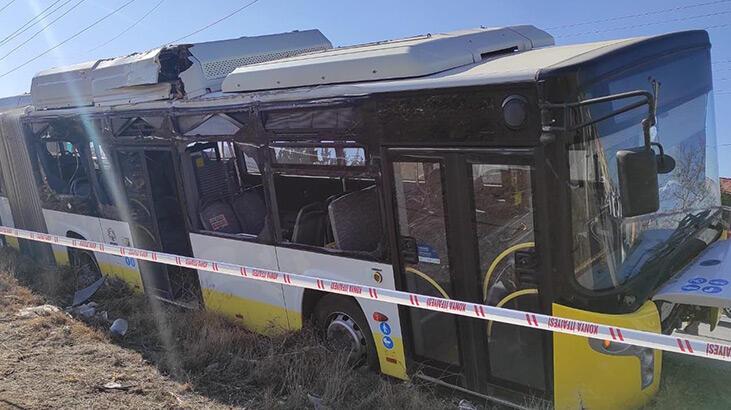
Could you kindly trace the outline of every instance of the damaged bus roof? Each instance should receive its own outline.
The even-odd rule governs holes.
[[[236,69],[229,64],[226,75],[218,78],[216,83],[200,91],[201,78],[191,80],[190,67],[205,64],[192,58],[191,66],[183,69],[187,63],[177,63],[175,76],[163,73],[164,59],[173,58],[170,50],[175,50],[177,57],[195,54],[197,45],[173,46],[146,53],[133,55],[138,59],[152,58],[159,70],[157,83],[150,83],[155,73],[143,69],[138,74],[134,64],[111,64],[103,61],[122,62],[118,59],[103,60],[92,65],[79,65],[46,71],[35,77],[31,91],[36,115],[70,115],[79,109],[87,113],[116,111],[155,110],[170,108],[194,109],[266,103],[364,96],[377,93],[424,89],[434,89],[516,82],[535,82],[540,71],[555,67],[586,54],[597,55],[641,41],[646,38],[637,38],[562,46],[532,46],[553,42],[552,38],[543,36],[541,31],[530,26],[519,26],[523,33],[532,33],[533,41],[526,40],[525,35],[509,36],[507,41],[497,42],[495,47],[487,47],[483,44],[471,49],[463,47],[461,52],[446,53],[447,64],[436,55],[426,68],[406,64],[404,77],[349,82],[345,76],[335,83],[309,84],[296,79],[291,82],[305,84],[283,88],[271,88],[231,93],[225,82],[255,72],[261,78],[271,67],[274,79],[301,70],[310,71],[319,65],[312,62],[325,62],[324,68],[334,73],[339,67],[349,67],[355,62],[367,65],[369,59],[374,58],[381,63],[390,61],[383,55],[412,63],[416,60],[411,56],[393,57],[395,41],[330,50],[329,41],[318,31],[284,33],[293,37],[272,42],[281,49],[290,45],[290,40],[302,33],[308,33],[308,38],[299,38],[298,48],[289,47],[289,54],[302,56],[291,58],[276,58],[273,48],[259,47],[256,53],[249,53],[249,62],[266,56],[270,62],[255,63]],[[109,66],[123,67],[125,76],[117,75],[134,85],[116,87],[117,93],[106,94],[100,93],[96,102],[92,86],[103,85],[103,76],[93,76],[95,81],[89,81],[91,66],[102,68]],[[504,40],[504,29],[478,29],[432,36],[415,38],[420,43],[448,38],[446,44],[457,48],[453,39],[487,32],[494,37],[496,31]],[[343,62],[322,57],[326,55],[347,56]],[[369,52],[362,54],[353,51],[364,49]],[[196,93],[184,94],[189,90],[196,89]],[[473,62],[465,60],[467,52]],[[233,48],[233,53],[246,54]],[[508,28],[512,34],[516,32],[515,28]],[[422,73],[437,70],[429,75]],[[115,90],[108,85],[105,90]],[[89,97],[79,100],[79,95]],[[69,71],[74,73],[69,80]]]

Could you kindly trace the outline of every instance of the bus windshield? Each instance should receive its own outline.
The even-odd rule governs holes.
[[[703,247],[718,238],[719,231],[711,228],[720,220],[720,195],[712,88],[707,52],[703,51],[672,58],[672,63],[658,62],[595,84],[584,92],[588,98],[640,89],[651,90],[658,85],[657,127],[651,138],[662,145],[665,152],[674,158],[677,164],[671,172],[659,175],[660,209],[654,213],[630,218],[622,216],[619,193],[616,155],[618,151],[644,145],[641,120],[647,111],[639,109],[613,117],[580,131],[568,147],[569,151],[574,273],[576,280],[582,287],[596,291],[618,288],[634,277],[645,274],[658,276],[658,281],[673,273],[666,271],[681,267],[663,265],[669,254],[685,246]],[[588,118],[597,117],[626,103],[619,101],[593,107],[582,114]]]

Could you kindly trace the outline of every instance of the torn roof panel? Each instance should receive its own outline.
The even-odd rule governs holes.
[[[331,43],[317,30],[285,33],[193,44],[173,45],[156,48],[148,51],[110,59],[100,60],[42,71],[33,78],[31,92],[35,109],[48,109],[93,106],[108,106],[195,97],[220,90],[223,79],[238,66],[288,57],[299,54],[331,48]]]

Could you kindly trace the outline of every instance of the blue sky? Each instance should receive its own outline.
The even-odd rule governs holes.
[[[313,28],[319,28],[336,46],[479,26],[501,26],[519,24],[532,24],[551,32],[559,44],[584,42],[717,26],[709,29],[713,45],[714,74],[720,167],[722,176],[731,176],[731,134],[731,1],[697,0],[594,1],[456,0],[447,1],[421,0],[324,1],[320,0],[261,0],[241,13],[186,40],[192,42]],[[116,56],[152,48],[190,33],[218,19],[252,0],[166,0],[141,24],[106,46],[97,48],[117,35],[157,4],[159,0],[136,0],[120,12],[43,57],[0,79],[0,97],[28,91],[33,73],[46,68],[104,57]],[[86,0],[23,46],[10,52],[49,22],[80,0],[74,0],[42,24],[34,26],[10,42],[0,41],[0,76],[38,55],[130,0]],[[0,39],[5,37],[56,0],[17,0],[0,12]],[[12,0],[0,0],[1,8]],[[696,7],[688,7],[700,3],[714,3]],[[629,15],[642,15],[630,18],[622,18]]]

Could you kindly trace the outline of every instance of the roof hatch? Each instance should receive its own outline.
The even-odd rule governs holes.
[[[381,80],[424,76],[494,58],[501,54],[554,45],[553,36],[532,26],[526,25],[501,28],[483,28],[440,34],[430,34],[416,37],[334,49],[266,63],[240,67],[233,71],[223,82],[223,92],[239,92],[375,80]]]

